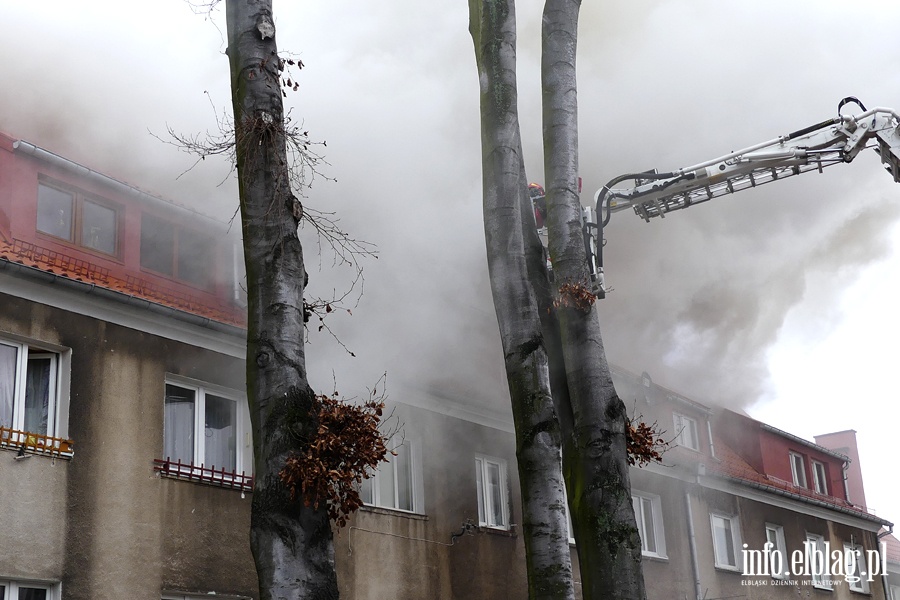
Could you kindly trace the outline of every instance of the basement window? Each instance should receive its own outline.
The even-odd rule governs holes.
[[[252,449],[249,425],[249,412],[246,401],[238,393],[215,386],[167,377],[165,388],[164,411],[164,457],[167,464],[165,471],[168,475],[184,477],[203,482],[230,481],[252,471]]]
[[[37,220],[36,229],[40,232],[95,251],[114,256],[118,253],[118,211],[107,202],[88,196],[82,192],[42,182],[38,186]]]
[[[71,452],[71,441],[62,439],[65,434],[66,403],[61,400],[68,385],[68,378],[63,378],[63,363],[68,364],[68,355],[21,342],[0,338],[0,445],[36,452],[58,453]]]
[[[507,469],[507,464],[505,460],[484,456],[475,456],[477,497],[479,525],[486,527],[507,530],[509,529],[509,515]]]

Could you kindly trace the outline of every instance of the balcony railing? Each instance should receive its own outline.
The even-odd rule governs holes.
[[[175,461],[168,459],[154,459],[154,470],[162,476],[186,480],[209,485],[244,491],[253,491],[253,476],[243,472],[230,471],[223,469],[217,469],[213,466],[208,468],[201,465],[195,465],[190,462],[185,463],[180,460]]]
[[[31,454],[39,454],[57,457],[69,457],[73,456],[74,440],[56,437],[32,432],[22,431],[6,427],[0,427],[0,448],[18,450],[20,455]]]

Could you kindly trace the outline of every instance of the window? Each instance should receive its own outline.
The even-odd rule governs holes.
[[[796,486],[806,488],[807,486],[804,457],[798,453],[790,452],[790,460],[793,484]]]
[[[715,566],[722,569],[738,570],[737,558],[740,554],[739,550],[741,546],[739,524],[736,516],[713,513],[710,515],[714,550]]]
[[[405,441],[395,448],[396,456],[389,456],[389,462],[380,464],[372,477],[363,480],[360,489],[360,496],[365,504],[381,507],[412,512],[422,512],[420,496],[417,492],[417,480],[411,443]]]
[[[865,554],[862,546],[853,544],[844,544],[844,551],[846,580],[851,590],[864,593],[869,593],[869,588],[868,575],[865,575],[866,571]]]
[[[831,585],[826,576],[826,561],[830,558],[826,556],[826,549],[823,536],[817,534],[807,533],[805,544],[805,554],[809,559],[809,571],[811,575],[811,581],[815,587],[823,589],[831,589]]]
[[[697,423],[695,419],[676,413],[674,413],[674,421],[676,437],[675,440],[676,444],[695,450],[699,450],[699,442],[697,432]]]
[[[826,472],[826,468],[823,463],[816,461],[812,461],[814,485],[815,491],[820,494],[827,495],[828,492]]]
[[[201,467],[227,473],[251,472],[252,454],[249,431],[249,414],[246,402],[240,399],[237,393],[208,385],[184,382],[177,380],[167,380],[165,387],[164,418],[164,457],[171,462],[181,462],[188,471],[193,467]]]
[[[208,287],[211,281],[212,250],[214,246],[213,240],[209,237],[188,229],[178,227],[172,222],[143,213],[141,227],[141,255],[140,264],[144,268],[188,282],[202,288]]]
[[[117,211],[107,204],[87,197],[82,192],[70,191],[39,182],[38,192],[37,217],[36,229],[41,232],[93,250],[112,255],[117,255],[118,225]]]
[[[892,585],[890,587],[890,600],[900,600],[900,586],[896,586]]]
[[[479,525],[499,529],[509,529],[509,516],[506,461],[499,459],[481,456],[475,456],[477,497]]]
[[[789,557],[786,550],[783,528],[782,526],[766,523],[766,549],[768,550],[769,572],[773,578],[784,579],[790,575],[789,568]]]
[[[25,432],[39,436],[65,437],[65,425],[60,392],[64,383],[61,378],[61,356],[59,352],[50,351],[21,342],[0,339],[0,426],[19,432]],[[59,443],[29,436],[20,436],[29,440],[27,445],[37,447],[52,443],[54,448],[60,449]],[[15,432],[4,433],[0,439],[13,445],[24,442],[26,439],[16,439]]]
[[[31,582],[4,580],[0,580],[0,600],[57,600],[59,597],[59,585]]]
[[[631,496],[638,530],[641,540],[642,555],[665,558],[666,555],[660,496],[636,492]]]

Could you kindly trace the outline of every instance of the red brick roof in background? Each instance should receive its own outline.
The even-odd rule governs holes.
[[[815,501],[837,509],[855,514],[860,517],[881,522],[887,522],[882,519],[872,515],[842,498],[820,494],[810,489],[796,486],[792,483],[757,471],[721,438],[715,437],[714,443],[716,459],[706,458],[704,463],[708,474],[735,480],[742,484],[754,486],[762,486],[776,493],[783,492],[797,496],[799,500]]]
[[[183,291],[174,287],[168,287],[136,276],[128,275],[124,280],[112,275],[109,270],[58,251],[51,250],[32,243],[14,239],[10,240],[0,233],[0,259],[29,267],[72,280],[90,284],[181,311],[240,328],[246,328],[246,319],[244,314],[231,305],[206,299]]]
[[[881,541],[885,543],[886,547],[886,551],[887,561],[893,563],[900,564],[900,541],[893,535],[889,534],[881,538]]]

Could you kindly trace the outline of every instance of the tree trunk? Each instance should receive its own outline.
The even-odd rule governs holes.
[[[523,227],[534,229],[532,216],[530,225],[522,225],[530,204],[522,160],[516,101],[515,58],[515,13],[513,0],[470,0],[470,30],[474,44],[481,91],[481,117],[484,209],[484,222],[491,287],[500,330],[516,433],[518,466],[521,484],[523,505],[522,527],[526,550],[529,596],[533,599],[572,599],[574,594],[561,471],[559,429],[551,398],[547,355],[543,345],[537,303],[529,285],[523,238]]]
[[[570,410],[561,409],[563,428],[564,469],[574,525],[585,599],[645,599],[645,593],[641,567],[641,546],[632,506],[626,446],[626,411],[614,388],[602,344],[596,308],[590,303],[579,303],[577,290],[590,290],[590,284],[582,235],[581,208],[578,191],[577,114],[575,59],[580,0],[546,0],[543,16],[542,84],[545,171],[548,208],[549,245],[558,296],[564,305],[557,312]]]
[[[329,599],[338,598],[330,523],[324,505],[316,509],[292,502],[278,475],[288,454],[301,451],[317,432],[314,396],[307,380],[303,342],[304,338],[303,295],[306,275],[297,228],[301,211],[289,183],[280,77],[281,65],[277,52],[271,0],[226,0],[226,10],[239,187],[248,294],[247,389],[254,440],[255,476],[251,522],[251,546],[256,563],[262,600],[301,599]]]

